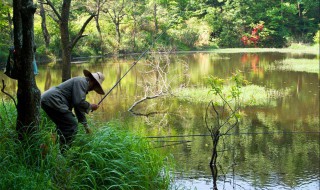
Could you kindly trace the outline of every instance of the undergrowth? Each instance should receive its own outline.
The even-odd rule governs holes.
[[[0,167],[2,172],[0,172],[0,189],[66,189],[147,189],[168,189],[170,181],[169,172],[169,162],[166,162],[166,157],[158,152],[158,150],[152,148],[146,140],[128,132],[120,129],[122,123],[115,121],[100,126],[96,126],[92,134],[88,135],[83,132],[80,125],[78,134],[71,148],[63,155],[61,155],[58,144],[54,143],[55,132],[53,123],[42,113],[40,129],[38,133],[29,138],[24,142],[16,141],[15,124],[16,112],[13,104],[4,103],[0,108],[0,121],[1,125],[0,132]],[[91,120],[91,126],[95,125]]]

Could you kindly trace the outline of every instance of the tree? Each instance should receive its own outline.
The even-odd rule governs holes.
[[[84,23],[79,31],[76,36],[74,36],[72,40],[70,40],[70,36],[69,21],[70,14],[71,0],[63,0],[61,9],[60,14],[54,5],[50,0],[46,0],[46,4],[48,4],[53,11],[55,16],[52,15],[52,18],[58,23],[60,32],[61,39],[62,61],[62,82],[71,78],[71,54],[72,50],[80,39],[86,35],[83,35],[83,34],[88,23],[95,17],[95,13],[91,13],[91,14]]]
[[[124,18],[128,14],[128,10],[132,8],[133,4],[131,1],[127,0],[109,0],[105,5],[103,12],[107,13],[115,27],[117,43],[117,51],[120,50],[121,40],[121,38],[120,25]]]
[[[41,24],[42,31],[45,43],[45,47],[48,49],[49,48],[50,40],[50,35],[48,31],[46,23],[46,19],[45,10],[43,4],[43,0],[40,0],[40,15],[42,19]]]
[[[34,15],[36,8],[32,0],[13,0],[13,13],[14,35],[15,58],[14,62],[17,74],[16,77],[18,81],[17,100],[17,118],[16,129],[20,140],[24,139],[25,135],[29,135],[36,131],[38,127],[39,123],[40,113],[40,92],[36,84],[35,77],[33,70],[33,66],[32,62],[34,57]]]

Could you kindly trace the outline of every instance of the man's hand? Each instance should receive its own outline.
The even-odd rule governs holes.
[[[94,111],[98,109],[99,107],[99,105],[95,104],[91,104],[91,110]]]
[[[86,134],[91,134],[92,132],[88,125],[86,124],[84,124],[84,126]]]
[[[88,127],[85,128],[86,134],[91,134],[92,132],[90,128]]]

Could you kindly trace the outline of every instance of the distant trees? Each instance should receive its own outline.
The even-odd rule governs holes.
[[[39,54],[46,54],[45,48],[56,56],[62,58],[65,68],[69,68],[69,63],[72,56],[102,55],[108,53],[129,52],[139,52],[154,39],[157,33],[171,23],[173,24],[157,44],[159,48],[173,48],[179,50],[189,50],[195,48],[214,47],[244,47],[241,38],[244,33],[251,33],[252,24],[264,22],[264,28],[259,37],[258,47],[284,47],[294,42],[312,43],[316,32],[318,31],[320,19],[319,12],[319,2],[312,0],[262,0],[258,2],[254,0],[216,0],[212,1],[164,0],[90,0],[86,1],[74,0],[40,0],[40,16],[36,15],[35,19],[36,23],[35,28],[37,45]],[[10,39],[8,13],[8,3],[5,7],[0,3],[0,32],[1,39],[5,39],[5,45]],[[70,78],[68,69],[63,69],[63,80]],[[90,35],[80,40],[84,36],[84,29]],[[40,23],[42,18],[42,28]],[[91,22],[92,18],[96,22]]]

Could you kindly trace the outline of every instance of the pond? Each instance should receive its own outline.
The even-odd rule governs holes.
[[[210,89],[206,77],[215,76],[226,79],[238,70],[251,84],[244,88],[242,100],[247,101],[241,110],[242,114],[240,125],[223,137],[218,147],[218,189],[319,189],[319,136],[319,56],[308,54],[269,52],[232,53],[224,52],[193,52],[191,53],[149,55],[146,59],[141,60],[102,103],[99,110],[89,115],[90,119],[96,122],[103,122],[117,119],[126,123],[126,129],[142,136],[147,137],[153,147],[168,154],[168,160],[175,160],[175,171],[171,171],[175,179],[172,183],[171,189],[213,189],[212,178],[209,164],[211,156],[212,142],[204,121],[206,107],[211,98]],[[72,67],[72,76],[82,75],[82,70],[99,71],[103,72],[106,78],[103,87],[107,92],[115,83],[129,68],[137,56],[118,58],[99,58],[87,60],[76,59]],[[39,65],[39,73],[36,77],[38,87],[42,92],[59,83],[61,79],[61,66],[57,64]],[[16,91],[16,82],[9,79],[1,73],[0,78],[4,79],[7,86],[6,90],[12,94]],[[94,93],[89,93],[88,102],[98,102],[103,97]],[[128,112],[129,107],[145,98],[132,109],[138,116]]]

